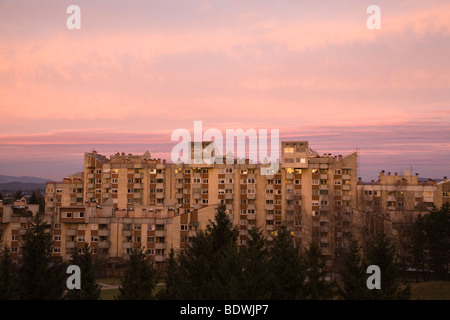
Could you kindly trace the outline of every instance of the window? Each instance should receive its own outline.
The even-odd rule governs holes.
[[[15,234],[13,236],[12,234],[11,240],[14,241],[18,241],[19,240],[19,236]]]
[[[65,218],[72,218],[72,212],[66,212],[65,214]]]
[[[188,226],[186,224],[182,224],[181,226],[180,224],[180,230],[183,231],[187,231],[188,230]]]
[[[285,153],[294,153],[294,148],[292,147],[285,147],[284,150]]]
[[[61,229],[61,224],[54,224],[54,229]]]
[[[61,235],[54,235],[54,241],[61,241]]]
[[[338,180],[340,179],[334,181],[335,186],[336,185],[341,185],[342,184],[342,180]]]
[[[341,170],[339,169],[335,169],[334,172],[335,175],[340,175],[341,174]]]
[[[202,179],[202,183],[204,184],[208,184],[208,179]]]
[[[233,173],[233,168],[226,168],[226,173]]]
[[[204,204],[208,204],[208,199],[202,199],[202,203]]]
[[[98,241],[98,237],[96,236],[91,236],[91,242],[97,242]]]
[[[84,242],[85,240],[85,236],[83,235],[78,235],[77,240],[79,242]]]
[[[54,247],[53,249],[53,253],[60,253],[60,248],[58,247]]]
[[[74,218],[84,218],[84,212],[74,212]]]
[[[319,185],[319,180],[317,179],[312,179],[312,185]]]

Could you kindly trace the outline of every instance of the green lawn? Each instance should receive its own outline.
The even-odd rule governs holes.
[[[412,293],[411,296],[411,300],[450,300],[450,281],[430,281],[432,282],[415,283],[411,283],[411,289]]]
[[[450,281],[430,281],[432,282],[412,283],[410,284],[412,293],[411,296],[411,300],[450,300]],[[102,290],[101,295],[101,300],[114,300],[114,297],[119,294],[119,289],[115,288],[115,289]],[[104,278],[97,281],[110,285],[120,285],[120,278]],[[159,292],[165,285],[157,285],[155,289],[155,294]]]
[[[103,300],[115,300],[115,296],[117,296],[120,292],[118,288],[113,288],[115,289],[110,289],[102,290],[101,293],[100,299]],[[118,278],[101,278],[103,279],[98,279],[98,283],[99,282],[110,285],[120,285],[120,279]],[[156,285],[154,292],[155,295],[165,286],[163,285]]]

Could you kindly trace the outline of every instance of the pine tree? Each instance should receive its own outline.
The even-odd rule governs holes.
[[[14,195],[14,199],[16,200],[20,200],[24,195],[22,191],[21,190],[17,190]]]
[[[269,251],[270,257],[269,264],[269,268],[271,272],[270,280],[271,292],[271,299],[284,300],[305,299],[305,290],[304,285],[306,274],[306,270],[298,249],[294,244],[293,237],[291,233],[284,224],[279,229],[274,237]]]
[[[119,288],[120,293],[116,298],[120,300],[150,300],[155,298],[153,292],[156,285],[155,272],[153,265],[145,254],[142,248],[138,249],[132,249],[130,255],[130,259],[127,261],[120,287]]]
[[[240,297],[239,286],[241,279],[242,268],[241,257],[237,245],[237,240],[239,233],[238,229],[233,225],[226,212],[225,205],[219,205],[215,217],[215,221],[210,221],[204,230],[199,230],[195,236],[190,238],[185,251],[179,253],[177,258],[180,270],[176,271],[184,277],[182,288],[178,294],[177,298],[188,299],[212,299],[216,300],[231,299],[236,299]]]
[[[71,264],[80,267],[81,277],[81,289],[73,289],[67,291],[66,298],[70,300],[99,300],[101,292],[101,288],[96,280],[95,271],[95,267],[93,262],[91,250],[88,244],[86,243],[83,251],[85,252],[81,253],[77,250],[73,250],[72,255],[72,259]]]
[[[313,300],[330,299],[333,295],[333,291],[334,283],[326,282],[326,261],[321,254],[321,250],[319,246],[315,243],[311,243],[308,250],[306,252],[307,281],[305,285],[306,298]]]
[[[249,236],[247,240],[247,244],[241,248],[241,252],[243,265],[242,279],[240,285],[241,299],[260,300],[269,299],[271,295],[270,280],[271,273],[269,269],[269,251],[264,237],[261,231],[258,227],[254,227],[249,232]]]
[[[365,265],[361,255],[361,251],[362,249],[358,242],[358,240],[350,237],[348,251],[344,255],[344,266],[340,273],[341,273],[343,283],[343,287],[339,289],[339,298],[347,300],[360,300],[367,299],[369,290],[366,285],[367,275],[364,267]]]
[[[35,191],[33,191],[28,202],[30,204],[39,204],[38,198]]]
[[[410,287],[409,285],[402,289],[399,282],[400,269],[399,260],[397,256],[397,250],[394,242],[384,233],[381,232],[376,234],[373,240],[368,243],[365,249],[366,255],[366,268],[370,265],[375,265],[379,267],[381,271],[381,289],[374,289],[370,290],[369,299],[375,299],[391,300],[398,299],[408,299],[410,295]]]
[[[428,263],[427,262],[426,247],[427,241],[425,227],[425,221],[423,215],[419,214],[416,219],[413,225],[412,238],[412,265],[416,270],[416,282],[420,281],[419,280],[419,272],[423,272],[423,278],[425,278],[425,271]]]
[[[46,231],[47,226],[40,217],[36,215],[26,231],[20,251],[22,253],[21,266],[19,270],[19,282],[21,298],[27,300],[53,300],[60,299],[65,289],[66,270],[65,264],[52,261],[52,234]]]
[[[13,300],[19,298],[18,291],[17,275],[16,269],[12,261],[12,257],[11,255],[10,248],[5,244],[1,252],[0,257],[0,300]]]
[[[434,207],[430,210],[430,212],[424,215],[424,221],[423,225],[425,233],[426,246],[428,253],[428,262],[431,269],[435,272],[437,279],[447,281],[449,278],[450,248],[450,203],[445,203],[440,208]]]
[[[175,255],[175,252],[173,248],[171,248],[169,254],[168,264],[167,271],[167,276],[165,281],[165,285],[164,289],[159,292],[156,299],[163,300],[179,300],[183,299],[185,292],[189,291],[189,286],[186,280],[187,278],[183,273],[183,271],[179,264],[178,260]]]

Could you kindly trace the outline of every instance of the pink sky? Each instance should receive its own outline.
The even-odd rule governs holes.
[[[381,9],[381,31],[366,28],[367,8],[372,1],[256,1],[203,1],[199,0],[171,1],[134,1],[132,6],[127,1],[0,1],[0,174],[30,175],[59,179],[82,169],[82,153],[94,149],[106,155],[117,152],[144,153],[147,149],[155,156],[167,158],[174,143],[170,141],[171,132],[178,128],[193,129],[194,120],[202,120],[204,129],[277,128],[283,139],[309,140],[311,147],[321,153],[347,154],[360,148],[360,177],[373,180],[380,170],[397,171],[411,167],[422,176],[439,178],[450,173],[450,2],[443,0],[376,1]],[[81,30],[68,30],[66,7],[75,3],[81,7]]]

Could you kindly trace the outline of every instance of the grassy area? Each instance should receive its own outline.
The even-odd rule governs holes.
[[[115,300],[115,296],[116,296],[121,293],[120,292],[118,288],[115,288],[111,289],[106,289],[101,291],[101,295],[100,298],[102,300]],[[98,282],[110,285],[120,285],[120,279],[118,278],[101,278],[103,279],[98,279]],[[154,292],[155,295],[161,290],[164,288],[164,284],[160,284],[162,285],[156,285]]]
[[[450,300],[450,281],[430,281],[432,282],[415,283],[411,283],[411,300]]]
[[[432,282],[411,283],[411,300],[450,300],[450,281],[430,281]],[[101,295],[101,300],[114,300],[114,297],[120,293],[118,288],[113,289],[102,290]],[[120,278],[104,278],[97,281],[110,285],[120,285]],[[155,286],[155,295],[164,288],[164,284]]]
[[[102,278],[97,280],[99,281],[97,282],[103,283],[109,285],[119,285],[120,283],[120,278]]]

